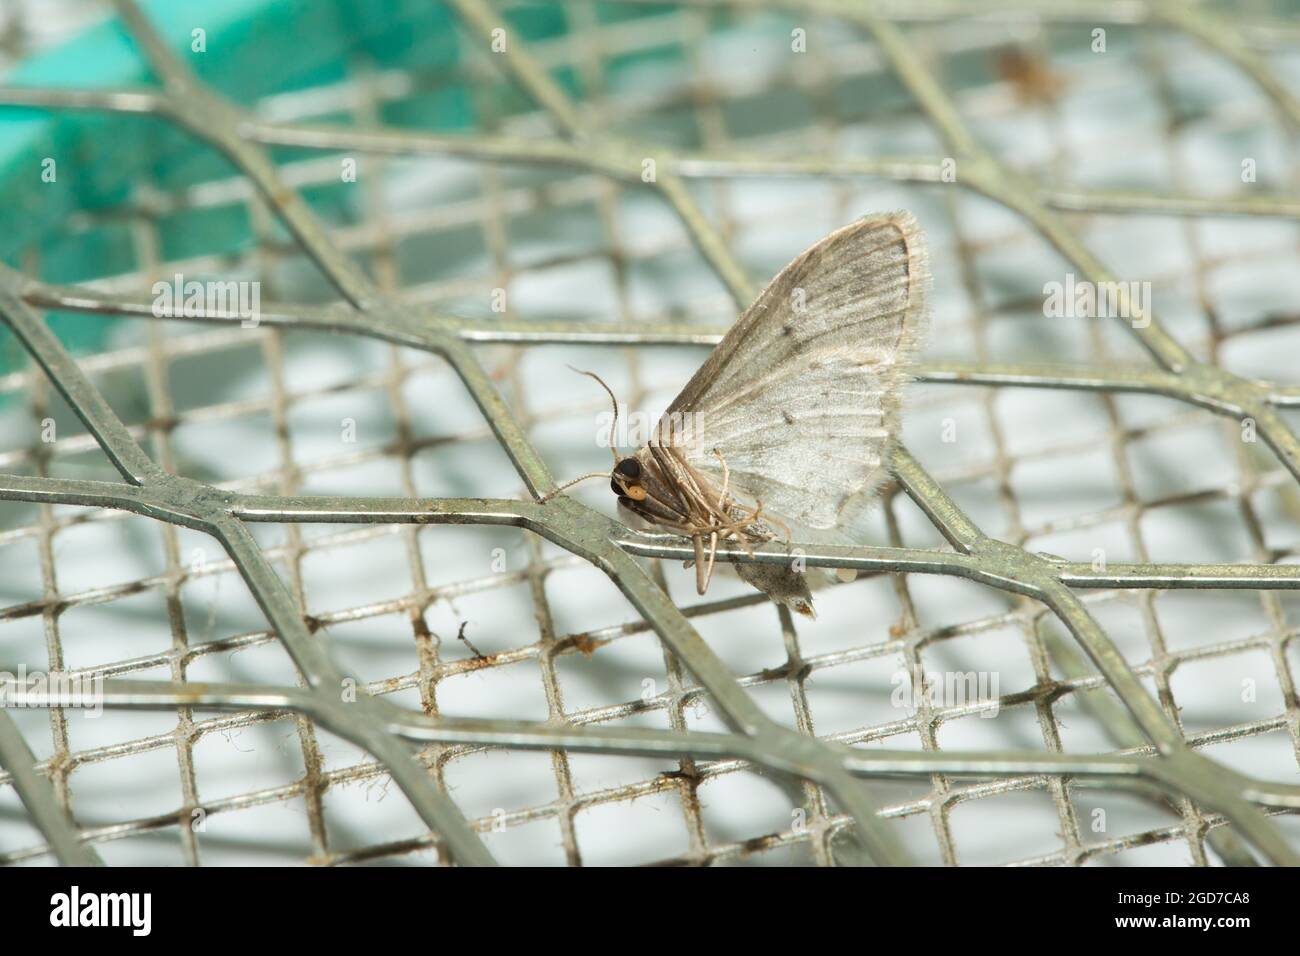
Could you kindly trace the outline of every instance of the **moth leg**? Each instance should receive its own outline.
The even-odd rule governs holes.
[[[703,586],[699,592],[702,596],[708,588],[714,568],[716,557],[716,553],[718,542],[718,531],[713,531],[710,535],[707,568],[704,578]]]
[[[693,511],[704,516],[718,515],[720,510],[711,497],[713,490],[712,484],[681,458],[675,450],[668,449],[666,456],[672,464],[672,474],[677,486],[677,490],[684,500],[693,506]]]
[[[702,596],[706,593],[708,582],[704,559],[703,538],[698,534],[694,534],[693,539],[695,554],[694,564],[696,572],[698,594]],[[711,567],[707,570],[711,573]]]
[[[784,534],[784,541],[788,548],[791,543],[791,529],[784,522],[772,515],[762,515],[762,502],[759,500],[757,510],[755,514],[755,521],[761,515],[770,524],[774,526]]]
[[[727,509],[726,505],[729,488],[729,468],[723,455],[715,448],[712,453],[718,458],[722,469],[723,475],[722,487],[717,504],[718,510],[725,513]]]

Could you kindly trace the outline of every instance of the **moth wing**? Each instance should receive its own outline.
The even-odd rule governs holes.
[[[900,398],[912,361],[926,334],[929,269],[923,233],[910,213],[899,212],[862,219],[829,235],[797,257],[775,277],[730,330],[672,404],[658,426],[658,441],[678,446],[690,464],[720,480],[722,470],[714,449],[726,460],[732,490],[753,499],[813,540],[828,543],[847,540],[846,532],[887,475],[888,454],[899,433]]]

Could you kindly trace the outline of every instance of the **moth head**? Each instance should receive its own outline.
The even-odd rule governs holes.
[[[636,458],[628,457],[620,460],[615,467],[611,477],[611,489],[617,496],[630,498],[635,501],[643,501],[647,495],[646,487],[641,483],[642,469],[640,462]]]

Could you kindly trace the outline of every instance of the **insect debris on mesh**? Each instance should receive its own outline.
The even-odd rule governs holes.
[[[659,420],[648,443],[625,457],[611,443],[615,464],[608,478],[620,505],[652,525],[688,536],[694,544],[697,590],[702,596],[710,583],[718,545],[734,540],[746,549],[775,540],[813,544],[858,545],[857,523],[887,476],[887,457],[899,433],[901,397],[914,357],[926,336],[929,272],[924,237],[911,213],[899,212],[860,219],[822,239],[783,268],[737,321]],[[780,604],[813,617],[810,585],[795,563],[737,563],[736,574]],[[612,391],[597,375],[581,372],[599,382],[619,410]],[[561,491],[597,473],[573,480],[551,494]]]

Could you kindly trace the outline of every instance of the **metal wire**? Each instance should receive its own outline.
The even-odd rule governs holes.
[[[376,76],[361,92],[357,121],[350,126],[272,119],[236,107],[208,88],[169,50],[130,0],[116,8],[162,85],[144,90],[0,89],[0,103],[24,107],[145,113],[166,119],[224,155],[254,187],[256,202],[318,266],[344,301],[328,305],[264,304],[266,363],[283,370],[279,329],[325,329],[432,353],[454,370],[532,498],[416,498],[409,464],[414,448],[396,369],[379,380],[397,409],[406,498],[296,494],[301,469],[285,443],[282,474],[268,482],[217,486],[177,475],[168,433],[185,414],[172,407],[164,372],[173,343],[154,333],[147,349],[74,361],[37,314],[38,309],[155,318],[151,296],[40,282],[8,267],[0,271],[0,314],[124,480],[50,477],[46,449],[8,458],[35,471],[0,475],[0,498],[41,504],[39,522],[17,532],[39,540],[46,584],[42,597],[0,617],[41,616],[51,637],[51,669],[62,669],[57,620],[68,607],[142,587],[159,588],[173,607],[191,574],[169,532],[165,574],[102,594],[64,595],[54,582],[55,504],[127,512],[213,536],[248,587],[270,627],[247,644],[277,640],[292,658],[303,687],[187,681],[188,637],[173,619],[174,652],[121,664],[118,675],[164,664],[170,682],[106,675],[105,706],[178,711],[177,734],[99,753],[71,748],[57,694],[26,693],[25,702],[53,706],[56,754],[38,761],[6,712],[0,710],[0,783],[13,786],[47,843],[0,855],[14,862],[52,852],[65,863],[95,862],[97,846],[143,830],[177,826],[188,862],[200,861],[191,818],[294,797],[305,798],[317,861],[391,858],[433,846],[442,859],[468,865],[494,862],[482,838],[494,819],[467,819],[440,779],[449,759],[483,747],[552,752],[559,800],[505,816],[509,826],[548,816],[559,821],[567,861],[582,862],[573,819],[583,808],[663,792],[679,794],[690,832],[689,863],[744,858],[775,847],[807,843],[815,861],[910,862],[893,819],[927,815],[944,862],[960,861],[949,815],[963,801],[1033,789],[1047,791],[1060,818],[1062,847],[1024,861],[1076,863],[1159,841],[1185,841],[1194,859],[1296,864],[1300,856],[1277,825],[1277,815],[1300,810],[1300,786],[1256,779],[1200,752],[1207,745],[1283,729],[1297,748],[1300,708],[1286,656],[1294,637],[1270,592],[1300,587],[1300,567],[1266,546],[1248,498],[1258,474],[1233,494],[1254,533],[1257,561],[1246,564],[1083,563],[1033,552],[1023,526],[1003,540],[984,532],[907,450],[892,462],[898,489],[921,509],[952,549],[902,548],[893,501],[887,511],[894,547],[806,548],[807,564],[891,575],[904,608],[903,629],[891,643],[805,658],[793,620],[779,612],[786,665],[739,679],[690,622],[745,598],[680,608],[637,557],[688,560],[692,549],[680,538],[636,532],[568,496],[537,503],[557,483],[532,440],[527,405],[508,406],[473,343],[634,345],[715,342],[721,330],[688,323],[586,323],[452,317],[399,295],[388,240],[327,229],[265,147],[464,157],[480,162],[555,165],[660,194],[740,309],[756,292],[714,211],[704,212],[689,181],[776,175],[941,184],[944,159],[956,158],[959,187],[1015,212],[1090,282],[1115,280],[1064,212],[1297,218],[1300,204],[1291,194],[1217,198],[1173,192],[1159,195],[1055,187],[1016,169],[976,136],[941,80],[937,59],[899,22],[1007,10],[1049,21],[1117,22],[1186,34],[1232,63],[1268,100],[1289,137],[1300,123],[1300,103],[1256,49],[1270,26],[1227,19],[1208,7],[1157,0],[1129,3],[902,4],[796,0],[688,5],[787,11],[799,17],[829,17],[860,32],[882,69],[892,72],[937,132],[947,156],[842,159],[823,153],[786,158],[739,149],[706,120],[722,94],[701,91],[692,105],[704,119],[706,147],[691,152],[619,138],[600,122],[597,104],[571,99],[536,52],[515,36],[493,62],[547,114],[555,134],[441,135],[385,126],[376,119]],[[302,595],[300,563],[311,547],[292,529],[283,553],[267,553],[249,527],[264,522],[408,526],[406,548],[418,565],[417,530],[426,524],[504,525],[532,532],[527,581],[540,624],[538,640],[510,654],[448,662],[430,648],[423,612],[440,595],[427,587],[357,614],[406,613],[421,651],[421,671],[342,695],[351,680],[313,635],[332,620],[308,614]],[[964,578],[1020,597],[1010,615],[1031,645],[1037,683],[1028,693],[996,704],[1033,707],[1046,749],[957,751],[939,747],[935,731],[960,713],[926,704],[900,724],[815,737],[806,684],[815,671],[895,651],[918,676],[928,635],[917,623],[909,592],[911,574]],[[1200,735],[1184,732],[1168,678],[1190,655],[1153,643],[1152,659],[1135,667],[1099,623],[1080,591],[1150,593],[1177,588],[1258,590],[1272,613],[1272,632],[1197,655],[1267,649],[1286,707],[1277,718]],[[1153,363],[1143,368],[988,362],[931,361],[918,376],[930,383],[1158,395],[1252,424],[1291,478],[1300,481],[1300,445],[1282,410],[1300,406],[1300,386],[1241,378],[1177,339],[1154,317],[1131,330]],[[643,707],[635,702],[571,714],[559,706],[555,660],[633,631],[556,635],[542,582],[549,570],[539,538],[603,571],[668,648],[669,689],[643,704],[670,714],[666,730],[609,725]],[[100,829],[72,823],[69,776],[80,764],[161,746],[177,748],[185,804],[169,814]],[[201,735],[293,713],[307,770],[294,786],[212,801],[198,797],[193,746]],[[709,843],[697,795],[703,781],[749,766],[801,783],[808,823],[752,842]],[[322,797],[332,784],[389,774],[428,828],[426,837],[342,852],[330,846]],[[550,719],[543,722],[445,717],[432,702],[436,682],[469,668],[502,667],[528,657],[542,662]],[[1083,785],[1131,791],[1169,803],[1179,822],[1165,828],[1101,841],[1085,839],[1070,793]],[[678,758],[680,773],[593,794],[574,787],[568,752]],[[152,403],[145,423],[126,426],[87,374],[129,364],[143,367]],[[1093,755],[1064,752],[1055,704],[1069,694],[1085,700],[1117,752]],[[322,770],[315,728],[324,728],[376,758],[343,771]],[[485,0],[450,0],[468,38],[484,44],[501,17]],[[929,782],[924,796],[881,807],[867,781],[902,778]],[[754,688],[786,685],[799,729],[778,723],[755,701]],[[706,696],[726,732],[688,731],[683,709]],[[681,9],[654,29],[708,33],[708,13]],[[488,172],[482,204],[489,234],[509,199]],[[46,403],[38,374],[18,372],[2,381],[7,390],[29,389],[39,418]],[[725,561],[786,561],[784,549],[719,552]],[[183,347],[215,351],[246,332],[220,329]],[[602,55],[598,43],[549,51],[578,66]],[[1007,488],[1014,457],[1002,446],[988,471]],[[920,751],[873,746],[905,730],[920,735]],[[425,713],[399,707],[385,696],[417,687]],[[154,239],[145,238],[142,272],[162,274]],[[589,4],[571,3],[564,10],[599,35]],[[282,382],[270,410],[282,432],[288,402]],[[1146,506],[1126,478],[1131,527]],[[1053,640],[1045,623],[1053,615],[1075,642]],[[372,253],[373,280],[350,253],[358,247]],[[232,312],[199,316],[219,326],[241,321]],[[656,159],[657,181],[642,182],[644,158]],[[1107,710],[1098,690],[1107,687],[1121,707]],[[230,711],[232,716],[196,720],[195,711]],[[271,563],[287,554],[287,583]],[[594,192],[608,215],[610,190]],[[634,20],[646,43],[659,35]]]

